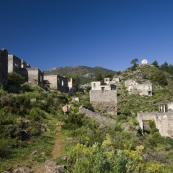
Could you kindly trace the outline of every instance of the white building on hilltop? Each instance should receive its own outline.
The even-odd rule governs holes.
[[[149,62],[145,59],[143,59],[141,63],[143,65],[149,64],[147,63]]]

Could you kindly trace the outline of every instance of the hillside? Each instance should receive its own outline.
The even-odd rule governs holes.
[[[52,69],[44,71],[44,74],[47,75],[57,75],[66,76],[68,75],[79,76],[81,81],[81,84],[83,84],[87,83],[91,81],[100,73],[105,76],[106,75],[113,75],[118,72],[111,70],[101,67],[95,67],[91,68],[93,67],[81,66],[74,66],[70,67],[66,66],[64,67],[59,67]]]
[[[158,108],[159,104],[173,102],[173,75],[170,74],[165,71],[161,70],[158,68],[154,66],[146,65],[142,65],[144,66],[137,66],[135,70],[130,68],[127,69],[122,72],[120,78],[121,76],[122,82],[117,85],[118,99],[118,112],[123,112],[127,114],[129,113],[127,112],[133,112],[136,116],[136,113],[141,111],[144,112],[149,112],[158,111]],[[128,79],[133,79],[139,83],[143,83],[148,81],[152,83],[152,96],[150,97],[146,96],[134,95],[129,95],[124,85],[124,81]]]
[[[37,86],[29,86],[26,84],[21,85],[15,93],[11,85],[7,86],[6,90],[0,89],[0,122],[1,126],[0,130],[1,134],[0,145],[0,172],[9,171],[7,172],[12,173],[22,167],[34,170],[35,173],[45,172],[46,173],[50,171],[45,171],[46,163],[52,168],[52,164],[56,170],[58,166],[66,165],[67,169],[65,172],[83,173],[94,172],[125,173],[129,172],[144,173],[169,173],[173,172],[173,167],[171,163],[173,162],[172,152],[173,146],[173,139],[168,137],[161,137],[153,122],[148,122],[147,129],[142,136],[136,117],[138,111],[149,112],[158,111],[158,105],[161,103],[168,103],[173,102],[173,75],[157,67],[148,65],[144,65],[129,68],[120,73],[121,82],[117,84],[118,108],[118,116],[110,116],[105,110],[97,109],[93,112],[94,118],[83,114],[78,109],[82,106],[94,109],[89,101],[89,93],[78,92],[74,95],[70,93],[65,93],[55,90],[46,91]],[[142,96],[138,94],[129,95],[125,87],[124,82],[128,79],[133,79],[140,83],[151,81],[153,86],[152,96]],[[70,112],[68,116],[63,115],[62,108],[67,102],[70,106]],[[108,120],[115,122],[110,125],[105,125]],[[79,97],[79,102],[74,101],[74,97]],[[86,68],[81,67],[81,71]]]

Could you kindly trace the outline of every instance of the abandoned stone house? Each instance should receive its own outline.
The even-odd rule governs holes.
[[[8,51],[7,50],[3,48],[3,49],[0,50],[0,85],[3,85],[7,83],[8,79]]]
[[[2,76],[0,76],[0,83],[4,83],[8,81],[7,80],[8,73],[13,72],[15,72],[25,77],[25,81],[32,85],[36,85],[44,83],[44,80],[48,81],[47,83],[50,87],[51,88],[57,89],[63,92],[65,92],[69,91],[69,89],[68,85],[70,85],[72,88],[72,78],[68,83],[68,80],[64,77],[57,75],[50,75],[44,76],[44,73],[38,68],[33,68],[23,60],[14,55],[8,55],[8,54],[7,50],[3,49],[1,50],[0,51],[0,61],[1,71],[3,71]]]
[[[68,82],[67,78],[57,75],[44,75],[44,80],[46,84],[47,85],[51,88],[53,89],[57,89],[62,92],[68,92],[69,90]]]
[[[173,112],[173,102],[165,104],[160,104],[159,107],[159,111],[162,112]]]
[[[105,83],[101,83],[100,81],[91,82],[90,99],[90,101],[94,107],[104,109],[108,112],[107,113],[114,115],[117,115],[117,94],[115,82],[112,84],[109,83],[110,79],[108,78],[106,78],[104,79]]]
[[[147,120],[153,120],[155,122],[156,126],[157,130],[158,129],[160,134],[165,137],[169,137],[173,138],[173,112],[158,113],[156,112],[154,113],[138,113],[137,115],[137,119],[139,123],[140,127],[142,130],[142,132],[144,128],[145,129],[144,125],[144,121]]]
[[[104,78],[104,83],[109,84],[107,85],[111,84],[115,84],[120,82],[121,81],[120,77],[115,77],[117,78],[113,77],[115,78],[110,79],[112,78]]]
[[[159,107],[159,112],[144,113],[144,112],[137,113],[137,120],[139,123],[140,127],[144,132],[145,127],[145,123],[143,122],[150,120],[154,121],[156,125],[156,127],[159,131],[160,134],[165,137],[169,137],[173,138],[173,103],[169,103],[165,104],[160,104]]]
[[[39,68],[31,68],[29,64],[25,64],[27,63],[23,60],[22,60],[14,55],[8,55],[8,70],[9,74],[11,72],[15,72],[23,76],[24,77],[25,77],[26,82],[27,82],[32,85],[36,85],[44,83],[43,82],[43,72],[40,71]]]
[[[129,79],[130,80],[125,81],[125,86],[127,89],[129,94],[138,94],[143,95],[152,96],[152,83],[147,82],[147,83],[140,84],[133,80]]]

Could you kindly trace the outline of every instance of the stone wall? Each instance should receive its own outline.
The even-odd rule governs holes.
[[[24,76],[26,81],[30,84],[33,85],[37,85],[43,83],[43,73],[37,68],[20,68],[20,72],[19,73],[23,76]]]
[[[23,60],[22,60],[14,55],[8,55],[8,72],[15,72],[23,76],[24,78],[25,76],[25,81],[32,85],[37,85],[43,83],[43,73],[37,68],[31,68],[29,64],[25,64],[27,63]]]
[[[8,71],[9,73],[14,72],[19,73],[19,69],[21,68],[21,60],[19,58],[14,55],[8,55]]]
[[[137,116],[137,121],[138,121],[141,128],[143,131],[143,121],[146,120],[153,120],[155,122],[156,126],[156,127],[159,131],[162,136],[169,137],[173,138],[173,112],[160,113],[154,112],[156,113],[138,113]]]
[[[44,75],[44,81],[47,81],[48,86],[53,89],[58,89],[58,76],[56,75]]]
[[[107,126],[114,125],[116,124],[116,121],[110,118],[106,117],[103,116],[96,112],[94,112],[88,109],[81,106],[79,109],[79,113],[84,113],[85,115],[86,116],[90,118],[97,120],[95,121],[99,123]]]
[[[44,80],[48,81],[48,83],[49,87],[53,89],[57,89],[62,92],[67,92],[69,91],[68,82],[67,78],[57,75],[45,75],[44,78]]]
[[[90,90],[90,101],[94,107],[99,108],[105,109],[109,114],[117,115],[117,94],[116,90],[103,90],[105,91],[99,90]]]
[[[148,82],[149,83],[146,83],[140,84],[133,80],[129,80],[125,81],[125,86],[127,89],[129,94],[136,94],[145,95],[152,96],[152,84]]]
[[[0,52],[0,85],[5,84],[7,83],[8,77],[8,51],[5,49],[1,49]]]

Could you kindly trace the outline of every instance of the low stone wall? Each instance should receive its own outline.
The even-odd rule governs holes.
[[[154,112],[152,113],[138,113],[137,116],[137,121],[138,121],[141,128],[143,131],[143,121],[146,120],[153,120],[155,122],[156,126],[156,127],[159,131],[162,136],[169,137],[173,138],[173,112],[169,112],[161,113]]]
[[[104,116],[99,114],[99,113],[94,112],[88,109],[81,106],[79,109],[80,114],[81,113],[84,113],[86,117],[88,117],[96,120],[96,122],[97,122],[104,125],[109,126],[115,125],[116,123],[116,121],[110,118],[106,117],[104,117]]]

